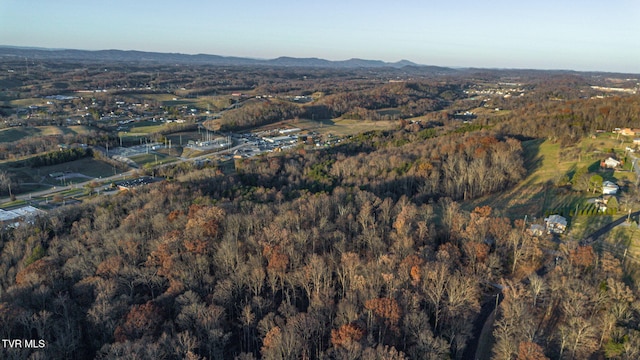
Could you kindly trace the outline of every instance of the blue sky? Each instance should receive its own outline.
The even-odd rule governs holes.
[[[536,1],[470,0],[431,1],[407,0],[386,1],[336,0],[315,1],[249,0],[242,1],[188,0],[174,1],[124,0],[0,0],[0,44],[9,45],[97,50],[112,49],[211,54],[260,58],[273,58],[281,56],[316,57],[334,60],[361,58],[394,61],[406,59],[422,64],[446,66],[591,70],[640,73],[640,0],[540,0]]]

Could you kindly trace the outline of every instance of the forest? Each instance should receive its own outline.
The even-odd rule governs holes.
[[[561,244],[555,265],[545,251],[547,241],[523,231],[523,223],[493,216],[491,207],[465,212],[457,201],[502,189],[523,176],[520,142],[474,133],[461,138],[452,134],[412,147],[405,145],[393,147],[380,139],[368,145],[357,139],[350,146],[354,149],[369,147],[369,151],[300,153],[258,161],[244,160],[236,175],[226,175],[213,168],[172,170],[174,180],[60,209],[33,223],[3,232],[0,264],[3,273],[0,315],[2,338],[45,338],[47,349],[19,352],[3,349],[3,358],[51,357],[58,358],[185,358],[290,359],[305,358],[466,359],[483,304],[493,304],[497,293],[492,284],[504,286],[495,328],[494,358],[637,358],[640,347],[639,313],[636,285],[629,282],[620,260],[573,242]],[[462,166],[477,169],[473,177],[486,176],[481,184],[451,175]],[[485,171],[493,166],[505,168],[502,172]],[[388,159],[382,164],[371,163],[380,158]],[[379,184],[386,181],[403,186]]]
[[[485,319],[492,316],[490,359],[636,359],[640,357],[640,303],[635,264],[580,243],[580,239],[556,239],[527,232],[528,223],[503,217],[488,205],[467,209],[468,201],[505,192],[522,182],[536,167],[522,142],[542,138],[565,146],[596,132],[621,127],[640,127],[640,97],[636,95],[592,97],[588,77],[550,73],[480,71],[438,78],[431,73],[415,81],[413,71],[401,82],[388,82],[402,75],[382,72],[374,77],[366,70],[252,69],[191,67],[147,70],[132,64],[107,72],[97,65],[59,69],[68,75],[66,89],[87,84],[137,86],[174,89],[191,84],[204,94],[235,90],[316,96],[311,103],[299,105],[282,100],[254,100],[223,115],[229,127],[248,128],[286,118],[345,117],[382,120],[379,109],[398,109],[397,126],[390,130],[363,132],[331,147],[297,147],[291,151],[235,160],[231,172],[213,164],[198,167],[185,162],[152,170],[165,181],[57,208],[31,222],[0,229],[0,339],[44,339],[45,348],[21,349],[0,348],[0,359],[35,359],[475,359]],[[517,77],[529,94],[512,98],[466,99],[466,92],[481,84],[494,92],[497,83]],[[47,136],[0,144],[16,156],[50,151],[57,143]],[[455,118],[455,114],[490,103],[470,124]],[[106,130],[69,139],[86,143],[112,137]],[[33,84],[17,92],[54,93],[59,90]],[[96,101],[99,112],[110,111],[108,102]],[[53,155],[34,159],[57,161]]]

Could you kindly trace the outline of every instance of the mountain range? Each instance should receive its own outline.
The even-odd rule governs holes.
[[[341,68],[395,68],[414,67],[427,68],[431,70],[452,71],[452,69],[441,67],[420,65],[407,60],[403,60],[396,62],[386,62],[378,60],[354,59],[335,61],[317,58],[307,58],[281,57],[273,59],[260,59],[202,54],[193,55],[177,53],[169,53],[149,52],[130,50],[95,50],[56,49],[4,46],[0,45],[0,57],[23,57],[31,59],[78,61],[107,61],[130,62],[146,62],[165,63],[236,66],[238,65],[257,66],[310,67]]]

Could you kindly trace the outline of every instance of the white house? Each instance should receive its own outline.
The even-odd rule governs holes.
[[[603,167],[610,168],[615,168],[619,166],[620,166],[621,162],[612,158],[613,157],[610,157],[603,161],[604,165]]]
[[[610,181],[605,181],[603,182],[602,191],[603,195],[616,195],[619,189],[618,185]]]
[[[549,217],[544,219],[547,229],[547,233],[563,234],[566,229],[567,225],[567,219],[559,215],[550,215]]]

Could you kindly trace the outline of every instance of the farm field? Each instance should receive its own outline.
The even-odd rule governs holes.
[[[196,98],[184,98],[170,94],[145,94],[143,95],[135,95],[134,97],[144,100],[156,102],[163,106],[184,106],[182,105],[193,106],[203,110],[209,108],[212,111],[225,108],[229,106],[230,96],[200,96]]]
[[[121,126],[124,130],[118,132],[118,136],[123,138],[145,136],[149,134],[156,133],[168,127],[168,125],[158,121],[156,122],[147,120]]]
[[[341,119],[314,121],[307,119],[300,119],[299,121],[287,123],[293,127],[298,127],[304,130],[309,130],[317,132],[323,135],[331,134],[337,136],[343,136],[354,135],[363,132],[378,130],[388,130],[397,127],[398,121],[382,120],[378,121],[362,120]]]
[[[44,103],[42,98],[25,98],[21,99],[18,99],[12,100],[8,103],[13,107],[26,107],[34,105],[39,106],[37,105],[41,105]]]

